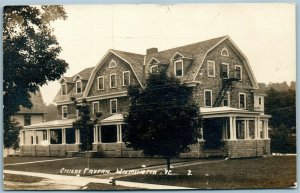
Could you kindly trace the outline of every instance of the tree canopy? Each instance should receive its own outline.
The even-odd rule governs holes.
[[[168,77],[168,75],[163,71],[156,73],[152,73],[146,81],[146,86],[143,90],[138,86],[129,86],[128,91],[128,95],[130,98],[130,105],[128,115],[125,116],[125,122],[127,126],[124,132],[124,138],[126,145],[137,150],[142,150],[145,155],[152,156],[158,155],[167,159],[168,169],[170,165],[170,159],[177,156],[182,152],[187,152],[189,149],[188,145],[196,143],[199,135],[199,130],[201,122],[199,107],[192,100],[192,90],[188,87],[180,83],[180,80],[173,76]]]
[[[62,6],[52,6],[8,6],[4,7],[3,24],[3,57],[4,71],[3,75],[4,107],[4,147],[12,147],[12,143],[18,143],[18,129],[11,129],[16,126],[11,117],[19,111],[21,106],[28,108],[32,107],[29,93],[37,91],[39,87],[45,84],[49,81],[53,81],[59,79],[64,72],[65,74],[68,65],[65,61],[59,58],[59,55],[62,50],[56,38],[53,34],[52,22],[58,19],[67,19],[66,14]]]

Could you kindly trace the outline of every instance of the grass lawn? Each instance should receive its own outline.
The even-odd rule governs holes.
[[[296,156],[283,156],[279,157],[273,156],[275,157],[256,158],[248,159],[233,159],[212,163],[206,163],[198,165],[176,168],[172,169],[172,172],[178,174],[178,175],[143,175],[128,176],[119,178],[119,180],[135,182],[149,183],[197,188],[202,189],[241,189],[264,188],[287,188],[293,186],[294,182],[296,182]],[[193,175],[187,175],[189,169]]]
[[[11,164],[27,162],[37,161],[50,160],[56,159],[60,159],[63,157],[23,157],[15,156],[13,157],[4,157],[3,159],[3,163],[6,164]]]
[[[73,159],[70,159],[47,162],[34,163],[18,165],[12,165],[4,166],[4,170],[11,170],[24,171],[44,173],[57,174],[61,174],[60,171],[62,168],[69,169],[73,169],[82,170],[82,172],[85,168],[96,169],[104,169],[114,171],[118,168],[126,169],[139,168],[143,165],[150,166],[162,164],[166,163],[165,159],[157,158],[77,158]],[[6,163],[13,163],[11,162],[19,163],[23,160],[23,162],[34,161],[34,158],[23,157],[9,157],[6,159]],[[184,159],[175,159],[171,162],[176,162],[189,161]],[[35,158],[38,162],[44,158]],[[69,174],[65,173],[62,175],[76,175],[74,174]],[[12,161],[8,160],[12,158]],[[83,171],[81,174],[82,175]]]
[[[10,174],[4,174],[4,180],[14,182],[29,183],[33,183],[42,181],[44,178],[29,176],[20,175]]]
[[[113,186],[108,184],[92,183],[87,184],[84,188],[83,186],[82,190],[112,190],[110,191],[117,190],[143,190],[141,189],[137,189],[137,188],[121,186],[117,185]]]

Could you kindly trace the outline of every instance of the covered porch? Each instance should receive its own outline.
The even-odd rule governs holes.
[[[224,155],[232,158],[243,157],[249,157],[266,155],[270,154],[270,141],[268,133],[268,120],[271,116],[263,114],[260,112],[250,111],[242,109],[238,109],[229,107],[216,107],[214,108],[201,108],[200,110],[204,121],[199,140],[200,148],[203,154],[210,149],[218,149],[223,151]]]

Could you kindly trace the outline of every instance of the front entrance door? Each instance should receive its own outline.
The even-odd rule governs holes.
[[[218,149],[222,147],[222,142],[221,144],[222,136],[222,119],[205,119],[203,125],[203,132],[205,143],[205,149]]]

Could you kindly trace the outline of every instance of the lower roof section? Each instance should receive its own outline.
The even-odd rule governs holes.
[[[257,117],[265,119],[271,118],[271,116],[270,115],[266,115],[261,112],[257,111],[251,111],[243,109],[239,109],[230,107],[211,107],[213,108],[200,107],[200,112],[203,118],[213,118],[228,117],[232,116],[239,117],[244,117],[253,118]],[[46,122],[35,124],[29,126],[25,126],[24,129],[45,129],[62,128],[73,127],[73,123],[76,119],[63,119],[61,120],[57,120]],[[103,119],[100,121],[100,125],[122,124],[124,120],[124,115],[122,114],[115,114]]]

